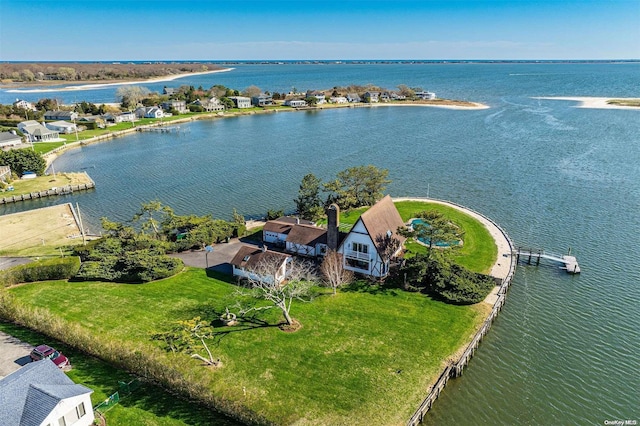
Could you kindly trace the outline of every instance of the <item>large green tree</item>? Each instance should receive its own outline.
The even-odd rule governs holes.
[[[336,179],[324,184],[324,190],[330,193],[325,204],[337,203],[343,209],[347,209],[373,205],[383,196],[383,192],[386,187],[391,181],[387,179],[388,175],[388,169],[380,169],[372,165],[358,166],[349,168],[338,173]]]
[[[315,221],[322,217],[324,211],[321,198],[320,199],[321,184],[321,180],[311,173],[309,173],[303,177],[302,181],[299,188],[298,196],[294,201],[296,205],[296,209],[299,216],[304,219]]]
[[[46,162],[41,154],[29,149],[17,149],[19,150],[0,151],[0,165],[8,165],[11,169],[11,171],[21,176],[27,171],[35,172],[38,176],[43,175],[46,168]]]

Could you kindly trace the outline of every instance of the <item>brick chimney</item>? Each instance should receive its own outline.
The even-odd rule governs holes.
[[[339,218],[340,210],[338,204],[332,204],[327,208],[326,212],[328,220],[327,229],[327,245],[329,250],[337,250],[339,241]]]

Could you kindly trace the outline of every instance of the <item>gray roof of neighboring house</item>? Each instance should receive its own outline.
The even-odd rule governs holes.
[[[48,134],[55,134],[59,132],[53,131],[47,128],[41,124],[34,120],[30,120],[23,122],[19,123],[18,127],[25,133],[25,132],[32,135],[36,135],[40,136]]]
[[[310,246],[314,246],[317,244],[327,244],[327,229],[309,225],[293,225],[287,237],[287,243],[300,244]]]
[[[234,257],[230,262],[230,264],[240,268],[253,269],[263,260],[269,261],[271,259],[277,259],[283,262],[292,256],[285,254],[268,250],[264,251],[259,247],[242,245]]]
[[[10,142],[14,141],[21,142],[22,138],[9,132],[0,132],[0,143],[5,142]]]
[[[67,118],[72,119],[70,118],[74,115],[78,116],[76,115],[78,114],[72,111],[46,111],[44,115],[46,119],[46,117]]]
[[[281,233],[287,233],[291,230],[292,226],[297,224],[308,225],[314,225],[314,223],[310,221],[294,217],[282,216],[274,220],[267,221],[263,228],[263,231]]]
[[[76,384],[50,360],[46,359],[28,364],[6,377],[0,381],[0,417],[3,425],[18,425],[22,426],[41,425],[44,420],[59,403],[65,399],[91,393],[92,390],[82,385]]]

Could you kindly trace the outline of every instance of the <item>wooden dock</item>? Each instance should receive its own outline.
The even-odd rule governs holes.
[[[143,127],[139,127],[138,126],[137,131],[142,132],[149,132],[170,133],[179,133],[180,131],[180,126],[169,126],[149,127],[145,126]]]
[[[58,195],[64,195],[74,193],[72,192],[87,190],[95,188],[95,183],[92,181],[87,183],[75,185],[70,185],[49,189],[44,191],[40,191],[0,198],[0,204],[4,204],[41,198]]]
[[[570,250],[568,255],[562,255],[547,253],[544,250],[519,247],[514,251],[517,261],[523,260],[530,264],[535,263],[535,265],[539,265],[542,259],[557,263],[563,264],[562,270],[564,269],[571,274],[577,274],[581,271],[576,257],[570,255]]]

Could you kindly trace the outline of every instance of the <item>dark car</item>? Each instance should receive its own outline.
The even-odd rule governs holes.
[[[69,361],[67,357],[53,348],[47,345],[39,345],[31,351],[30,355],[31,361],[38,361],[44,359],[51,359],[58,367],[62,368],[69,365]]]

